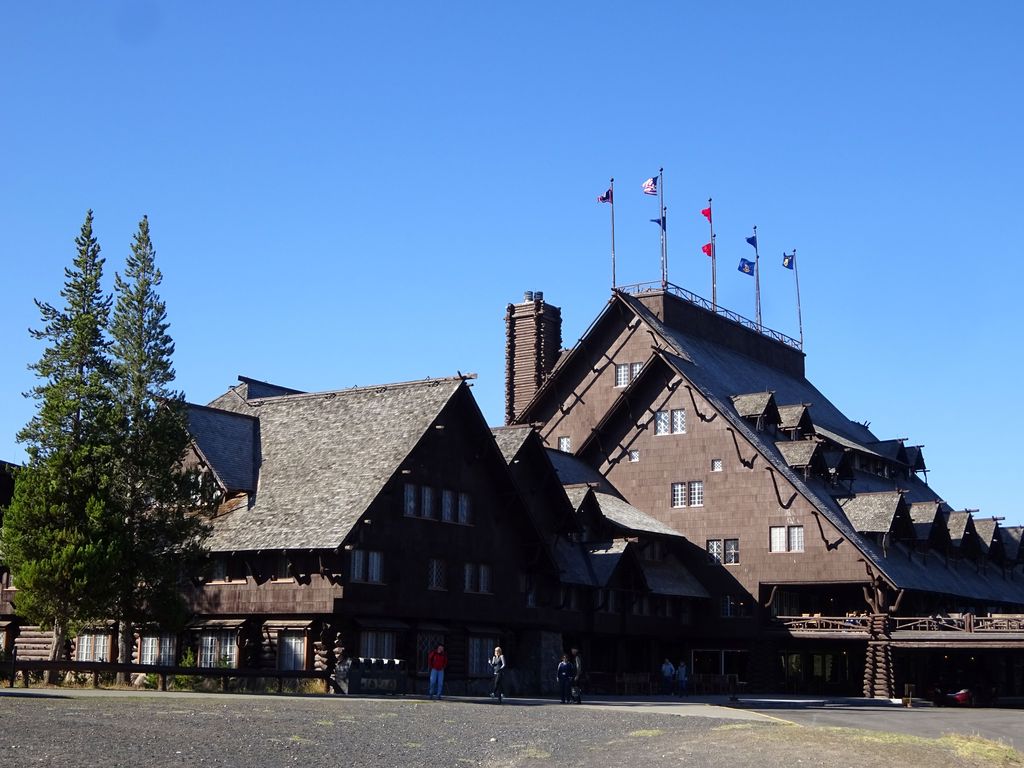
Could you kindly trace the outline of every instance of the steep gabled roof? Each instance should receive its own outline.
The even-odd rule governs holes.
[[[628,543],[623,540],[616,540],[606,544],[594,545],[587,547],[589,553],[592,570],[594,577],[594,585],[598,587],[604,587],[608,585],[619,565],[626,551]]]
[[[927,468],[923,456],[923,446],[905,446],[906,461],[912,471],[925,471]]]
[[[887,533],[891,531],[898,511],[902,503],[902,493],[897,491],[876,493],[861,493],[851,497],[837,499],[840,506],[856,530],[861,533]]]
[[[973,523],[971,513],[965,510],[946,510],[944,515],[952,544],[956,547],[960,546],[965,535],[969,535],[973,530]]]
[[[1000,534],[998,521],[994,518],[975,518],[974,522],[982,553],[987,555],[996,562],[1003,562],[1005,555]]]
[[[337,547],[463,384],[460,377],[311,394],[292,395],[249,401],[258,414],[262,460],[255,503],[250,509],[240,509],[216,521],[209,546],[216,551]]]
[[[779,418],[779,429],[790,430],[800,428],[805,428],[810,429],[812,425],[808,404],[797,404],[795,405],[782,405],[778,406]]]
[[[794,468],[802,468],[811,465],[819,448],[819,444],[813,440],[782,440],[774,443],[788,465]]]
[[[910,506],[910,515],[914,527],[916,539],[923,542],[938,540],[944,540],[948,542],[949,537],[946,525],[945,517],[942,513],[944,509],[944,504],[938,500],[914,502]],[[937,533],[936,529],[940,529],[945,533],[939,532]]]
[[[188,427],[193,443],[221,486],[228,492],[243,490],[252,491],[256,486],[258,421],[254,416],[197,405],[189,404],[187,408]]]
[[[743,394],[734,394],[731,398],[738,414],[745,418],[757,418],[766,417],[773,423],[778,423],[779,415],[772,392],[756,392]]]
[[[530,425],[513,425],[494,428],[490,429],[507,464],[512,461],[530,435],[534,430]]]
[[[248,401],[261,398],[303,394],[301,390],[294,389],[273,384],[244,376],[238,376],[239,384],[232,386],[223,394],[207,404],[211,407],[226,410],[249,413]]]
[[[898,439],[891,439],[889,440],[877,441],[866,446],[875,453],[890,461],[903,464],[907,464],[906,452],[903,446],[903,441]]]
[[[606,478],[584,462],[574,456],[563,452],[548,448],[547,454],[558,475],[559,479],[563,486],[589,484],[599,490],[606,492],[615,492],[614,488]]]
[[[1024,527],[1020,526],[1012,526],[1010,527],[1000,527],[999,529],[1008,563],[1014,563],[1019,562],[1021,557],[1021,543],[1024,536]]]

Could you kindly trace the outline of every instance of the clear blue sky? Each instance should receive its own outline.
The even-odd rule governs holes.
[[[705,222],[698,212],[710,195],[715,199],[720,304],[753,315],[752,280],[735,271],[752,224],[760,228],[764,322],[797,335],[792,274],[778,265],[783,249],[798,248],[809,378],[854,420],[869,420],[876,435],[924,444],[932,483],[950,503],[1024,523],[1024,506],[1014,488],[1024,416],[1017,402],[1022,369],[1019,321],[1024,162],[1021,144],[1024,4],[1014,2],[714,3],[392,3],[140,2],[13,3],[5,6],[0,61],[0,244],[4,365],[0,385],[0,458],[23,459],[13,435],[31,416],[29,363],[42,351],[25,330],[39,325],[33,297],[55,302],[85,210],[92,207],[112,284],[140,216],[149,214],[174,336],[179,385],[192,401],[207,402],[243,374],[311,391],[476,371],[475,394],[492,424],[503,420],[504,306],[537,288],[563,309],[565,344],[572,345],[607,300],[610,282],[607,209],[594,200],[616,176],[619,283],[659,278],[656,202],[640,193],[640,183],[664,165],[671,280],[705,296],[711,293]]]

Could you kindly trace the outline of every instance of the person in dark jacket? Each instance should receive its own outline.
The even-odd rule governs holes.
[[[570,660],[574,669],[574,673],[571,690],[571,699],[572,703],[580,704],[582,702],[581,698],[584,679],[584,670],[582,658],[577,648],[572,648]]]
[[[448,662],[448,658],[443,644],[438,644],[438,646],[428,654],[427,665],[429,672],[429,679],[428,694],[430,698],[439,700],[442,695],[445,670]]]
[[[503,690],[503,680],[506,663],[501,647],[494,648],[494,655],[490,662],[494,675],[494,680],[490,696],[497,699],[498,704],[502,704]]]
[[[561,703],[566,704],[570,703],[571,699],[571,690],[575,669],[567,654],[563,654],[557,669],[556,675],[560,690],[561,699]]]

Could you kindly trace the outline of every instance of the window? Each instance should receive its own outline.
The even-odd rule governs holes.
[[[703,506],[704,500],[704,486],[703,481],[691,481],[689,484],[689,506],[694,507]]]
[[[739,539],[724,539],[724,562],[727,564],[739,564]]]
[[[680,482],[675,482],[671,484],[671,506],[674,508],[682,508],[686,506],[686,483]]]
[[[804,531],[803,526],[788,526],[787,532],[789,552],[804,552]]]
[[[278,635],[278,670],[304,670],[306,666],[306,650],[305,633],[300,631],[281,631]]]
[[[223,629],[203,631],[199,639],[199,650],[198,667],[214,667],[223,666],[231,668],[237,666],[237,653],[238,649],[236,631]]]
[[[140,639],[139,663],[145,665],[174,665],[176,658],[176,637],[171,634],[144,634]]]
[[[360,651],[363,657],[390,659],[395,658],[396,644],[396,633],[392,631],[367,630],[360,633]]]
[[[490,636],[470,636],[468,646],[468,671],[470,675],[492,675],[492,669],[489,662],[493,655],[494,648],[498,645],[497,638]]]
[[[519,583],[520,591],[523,595],[524,599],[524,604],[528,607],[536,607],[537,601],[537,593],[534,575],[527,573],[520,573],[519,578]]]
[[[442,522],[455,522],[455,493],[451,490],[445,489],[442,494]]]
[[[640,462],[640,451],[634,449],[628,451],[628,461],[632,463]]]
[[[431,558],[428,562],[428,589],[437,590],[445,590],[447,573],[446,563],[443,559],[435,558]]]
[[[709,561],[713,563],[722,564],[722,540],[718,539],[713,539],[711,540],[707,540],[706,545]]]
[[[643,362],[635,362],[630,364],[630,379],[635,380],[643,369]]]
[[[418,490],[416,485],[411,483],[404,483],[404,514],[407,516],[416,516],[417,512],[417,502]]]
[[[271,580],[292,580],[291,563],[286,555],[280,554],[275,557],[271,574]]]
[[[377,584],[382,583],[382,553],[378,551],[352,550],[351,555],[351,581],[356,582],[373,583]]]
[[[572,448],[571,437],[567,436],[558,436],[557,442],[558,450],[564,452],[571,452]]]
[[[669,411],[657,411],[655,414],[655,435],[666,435],[670,433],[671,420]]]
[[[489,565],[478,563],[464,563],[464,591],[468,593],[491,593],[491,569]]]
[[[615,388],[624,387],[628,385],[630,380],[630,368],[629,364],[615,364]]]
[[[684,409],[673,409],[671,412],[671,429],[673,434],[682,434],[686,432],[686,414]]]
[[[422,518],[429,519],[436,519],[435,500],[436,494],[435,489],[429,486],[423,486],[421,489],[421,500],[420,513]]]
[[[227,563],[226,557],[214,557],[210,563],[210,581],[219,582],[224,582],[229,581]]]
[[[467,493],[460,493],[458,497],[458,522],[461,524],[467,525],[471,523],[471,511],[470,498]]]
[[[722,459],[712,459],[711,464],[711,472],[721,472],[723,468],[723,464]]]
[[[680,434],[685,434],[686,430],[686,418],[685,409],[660,410],[655,413],[655,435]]]
[[[107,632],[92,631],[83,633],[78,636],[75,658],[77,661],[106,662],[110,661],[111,641],[111,635]]]
[[[803,526],[770,526],[770,552],[800,552],[804,551],[804,535]]]

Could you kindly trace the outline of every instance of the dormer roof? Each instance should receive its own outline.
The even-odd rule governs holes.
[[[797,404],[795,405],[779,405],[778,409],[780,420],[778,425],[780,429],[787,430],[793,430],[797,429],[805,431],[810,431],[813,427],[808,404]]]
[[[837,501],[856,531],[860,533],[899,533],[893,529],[901,509],[906,513],[906,507],[901,491],[861,493],[851,497],[838,498]]]
[[[813,440],[782,440],[775,443],[776,447],[789,466],[793,468],[803,468],[811,465],[819,451],[819,443]]]
[[[738,414],[743,418],[754,419],[764,418],[768,423],[777,424],[780,419],[779,412],[775,402],[774,393],[767,391],[761,392],[733,395],[731,399]]]

